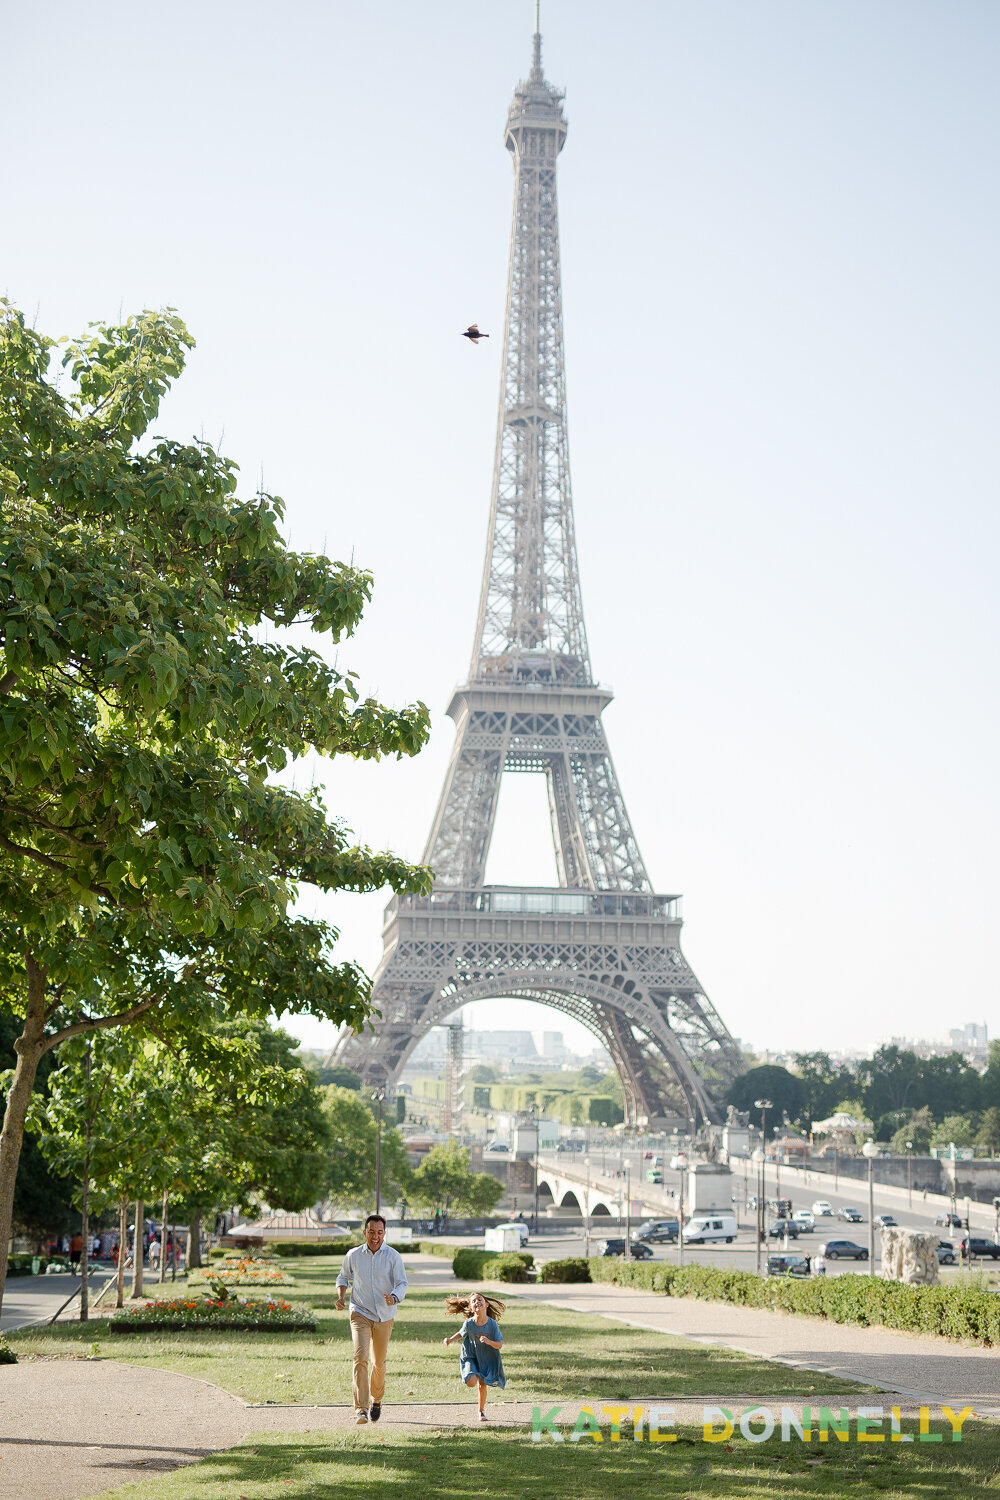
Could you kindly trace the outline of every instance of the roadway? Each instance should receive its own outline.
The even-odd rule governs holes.
[[[9,1277],[5,1286],[0,1324],[0,1331],[47,1322],[54,1317],[73,1292],[79,1288],[81,1278],[72,1274]],[[115,1272],[102,1270],[95,1273],[90,1281],[92,1302]],[[80,1303],[74,1302],[66,1311],[67,1316],[78,1317]]]

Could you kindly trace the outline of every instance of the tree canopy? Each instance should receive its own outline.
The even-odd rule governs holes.
[[[292,759],[312,751],[364,758],[415,753],[426,739],[428,718],[422,703],[396,711],[361,695],[354,675],[283,635],[284,626],[303,625],[334,643],[352,634],[372,588],[364,570],[288,549],[281,537],[282,500],[267,493],[238,497],[236,465],[203,442],[147,437],[165,391],[182,370],[192,339],[174,312],[144,312],[117,326],[96,325],[66,348],[60,381],[49,376],[53,345],[6,303],[0,305],[0,976],[0,1005],[23,1021],[0,1142],[0,1291],[3,1281],[17,1165],[30,1092],[41,1056],[72,1036],[123,1025],[210,1053],[205,1002],[216,1019],[304,1011],[358,1028],[367,1016],[370,982],[353,962],[333,963],[334,928],[290,913],[301,881],[326,890],[425,890],[430,873],[357,844],[315,791],[297,792],[272,780]]]

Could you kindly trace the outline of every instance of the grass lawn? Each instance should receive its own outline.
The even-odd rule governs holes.
[[[757,1402],[772,1406],[889,1404],[892,1398],[840,1379],[791,1370],[731,1351],[528,1302],[518,1304],[514,1288],[505,1318],[507,1390],[489,1404],[490,1426],[401,1429],[388,1424],[345,1430],[263,1434],[190,1466],[113,1491],[120,1500],[350,1500],[371,1486],[399,1500],[421,1500],[437,1491],[448,1500],[555,1500],[632,1500],[645,1493],[713,1500],[798,1500],[843,1495],[854,1489],[914,1500],[995,1500],[1000,1489],[1000,1428],[968,1420],[961,1443],[890,1445],[748,1442],[738,1434],[727,1443],[705,1444],[699,1427],[681,1426],[676,1443],[634,1444],[627,1425],[621,1443],[611,1443],[605,1417],[602,1442],[532,1442],[527,1425],[504,1425],[504,1399],[548,1406],[559,1402],[622,1403],[654,1398],[728,1403],[743,1410]],[[9,1336],[20,1357],[89,1355],[96,1340],[100,1355],[204,1378],[253,1402],[326,1404],[350,1401],[350,1344],[346,1315],[332,1312],[338,1262],[316,1257],[292,1263],[296,1281],[287,1299],[309,1303],[320,1319],[316,1335],[225,1335],[202,1332],[113,1337],[96,1324],[14,1332]],[[395,1410],[407,1403],[472,1401],[457,1378],[457,1349],[442,1349],[440,1339],[458,1325],[444,1313],[443,1294],[420,1289],[409,1294],[391,1341],[387,1400]]]
[[[717,1500],[782,1500],[842,1496],[854,1490],[915,1500],[996,1500],[1000,1437],[980,1426],[959,1445],[930,1449],[860,1449],[853,1444],[828,1451],[769,1443],[754,1446],[740,1439],[727,1448],[709,1447],[688,1431],[673,1445],[533,1443],[523,1429],[459,1430],[376,1437],[377,1428],[343,1434],[267,1435],[173,1473],[114,1491],[121,1500],[303,1500],[352,1500],[364,1493],[391,1495],[394,1500],[421,1500],[435,1492],[450,1500],[477,1500],[481,1496],[505,1500],[632,1500],[646,1494]]]
[[[704,1395],[750,1401],[796,1395],[806,1399],[844,1392],[850,1384],[819,1374],[802,1375],[730,1350],[685,1342],[667,1334],[627,1328],[602,1319],[515,1300],[513,1287],[503,1323],[508,1397],[521,1401],[557,1401],[561,1399],[624,1400],[668,1392],[679,1399]],[[251,1403],[336,1404],[350,1400],[352,1351],[347,1313],[333,1312],[340,1259],[313,1257],[290,1262],[296,1285],[281,1289],[281,1300],[309,1305],[317,1315],[317,1332],[300,1334],[221,1333],[207,1330],[115,1336],[99,1321],[11,1332],[9,1340],[19,1357],[89,1355],[96,1341],[99,1355],[206,1379]],[[435,1402],[466,1398],[458,1378],[458,1348],[443,1349],[441,1339],[458,1328],[460,1320],[445,1313],[443,1293],[414,1290],[408,1294],[390,1342],[387,1399]]]

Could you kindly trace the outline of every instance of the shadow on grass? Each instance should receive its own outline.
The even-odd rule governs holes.
[[[372,1485],[400,1500],[423,1500],[432,1490],[447,1494],[450,1500],[477,1500],[484,1494],[504,1500],[553,1500],[571,1493],[575,1500],[633,1498],[640,1488],[664,1495],[709,1496],[724,1500],[800,1500],[805,1497],[842,1496],[850,1486],[917,1497],[921,1500],[953,1500],[957,1493],[975,1500],[996,1500],[992,1479],[1000,1452],[1000,1439],[990,1431],[969,1432],[964,1444],[937,1451],[932,1458],[920,1449],[859,1450],[855,1445],[824,1451],[772,1442],[711,1447],[701,1442],[699,1431],[682,1433],[677,1443],[656,1445],[532,1442],[524,1428],[376,1438],[373,1433],[277,1438],[270,1434],[186,1468],[178,1477],[130,1487],[117,1493],[140,1500],[203,1500],[232,1492],[257,1500],[279,1493],[301,1500],[347,1500]]]

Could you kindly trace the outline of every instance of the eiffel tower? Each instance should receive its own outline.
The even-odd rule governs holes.
[[[381,1015],[360,1035],[341,1038],[333,1057],[389,1089],[419,1039],[469,1001],[488,999],[522,998],[546,1004],[582,1022],[608,1048],[622,1082],[629,1124],[677,1115],[718,1121],[724,1089],[743,1068],[740,1051],[681,953],[679,897],[654,894],[622,798],[601,718],[613,695],[593,678],[585,631],[574,534],[568,450],[555,166],[568,132],[560,93],[543,77],[537,8],[531,72],[517,88],[507,116],[505,142],[514,162],[514,197],[501,388],[488,540],[469,681],[456,690],[447,712],[457,725],[454,749],[423,859],[436,873],[430,897],[394,897],[386,911],[383,958],[374,978],[374,1004]],[[483,884],[503,771],[545,772],[559,884],[556,888],[510,888]]]

